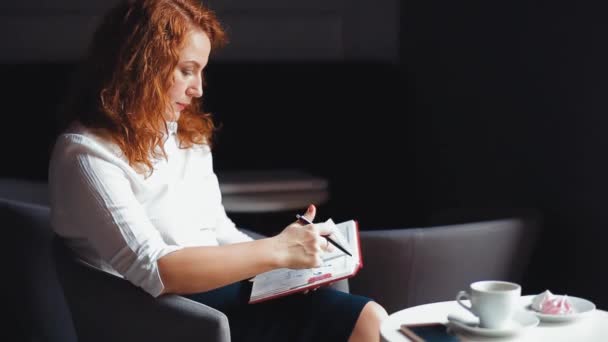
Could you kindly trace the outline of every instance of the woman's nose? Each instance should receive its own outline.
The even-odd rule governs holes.
[[[203,94],[202,86],[201,85],[197,85],[199,86],[190,87],[187,92],[187,94],[188,96],[197,97],[197,98],[202,96]]]
[[[195,81],[191,83],[189,88],[187,92],[187,95],[194,97],[201,97],[203,94],[202,81],[202,77],[197,77]]]

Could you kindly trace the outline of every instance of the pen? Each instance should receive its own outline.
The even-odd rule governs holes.
[[[324,236],[322,235],[327,241],[339,249],[346,254],[352,257],[352,254],[349,252],[343,247],[328,236]],[[308,224],[313,224],[310,220],[305,217],[305,216],[297,214],[296,216],[298,220],[300,220]]]

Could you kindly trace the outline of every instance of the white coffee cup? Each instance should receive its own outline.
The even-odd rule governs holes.
[[[503,281],[482,281],[471,283],[469,291],[460,291],[456,297],[456,301],[463,307],[471,312],[480,319],[480,327],[491,329],[498,329],[506,327],[511,321],[514,314],[518,307],[519,299],[521,295],[521,286],[515,283]],[[470,307],[460,301],[467,298],[471,303]]]

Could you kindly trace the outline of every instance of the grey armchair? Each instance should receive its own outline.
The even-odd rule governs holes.
[[[11,245],[15,247],[11,254],[13,270],[21,276],[14,283],[13,292],[24,301],[16,305],[18,321],[23,323],[21,334],[29,334],[27,340],[38,341],[217,341],[230,342],[228,319],[224,314],[214,309],[177,295],[167,295],[155,298],[122,279],[77,263],[54,235],[49,226],[49,207],[16,201],[0,199],[0,219],[6,231],[15,235],[10,237]]]
[[[8,237],[10,274],[16,274],[9,293],[14,294],[14,303],[16,324],[12,326],[24,341],[130,341],[191,341],[230,342],[229,320],[222,312],[179,295],[164,295],[155,299],[124,279],[99,271],[76,262],[70,252],[53,232],[49,221],[48,192],[46,183],[17,179],[0,179],[0,221]],[[337,289],[348,292],[348,282],[342,281],[332,285]],[[256,239],[263,236],[253,232],[245,231]]]

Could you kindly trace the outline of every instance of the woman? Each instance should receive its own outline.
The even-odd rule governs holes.
[[[213,13],[193,0],[138,0],[124,2],[108,13],[95,35],[66,115],[66,124],[56,141],[50,163],[49,176],[53,227],[81,259],[104,270],[121,276],[154,296],[170,293],[182,294],[223,311],[228,316],[233,340],[294,341],[298,340],[371,341],[379,339],[379,323],[387,314],[382,307],[369,299],[323,288],[305,295],[293,295],[257,304],[247,304],[250,288],[248,279],[260,273],[277,268],[309,268],[320,264],[320,253],[328,247],[316,225],[289,224],[279,235],[256,241],[236,229],[223,208],[217,178],[212,168],[211,139],[214,128],[210,115],[201,113],[197,101],[203,94],[203,72],[212,49],[225,43],[224,33]],[[310,205],[305,215],[311,221],[316,209]]]

